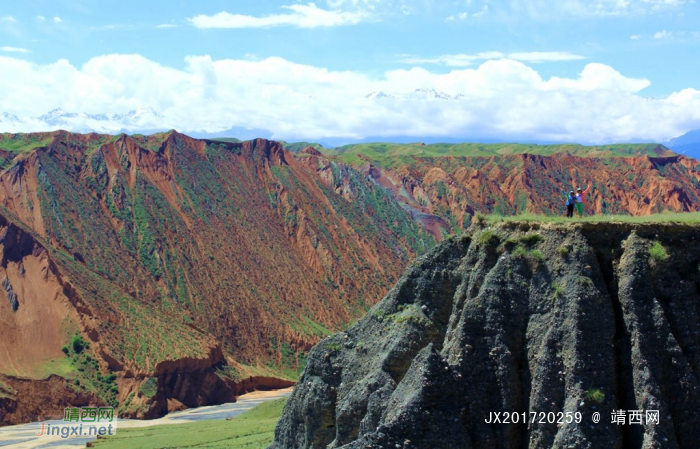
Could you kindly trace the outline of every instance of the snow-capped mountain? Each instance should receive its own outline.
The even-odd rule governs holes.
[[[145,130],[163,129],[163,115],[151,108],[138,108],[125,113],[88,113],[67,111],[61,108],[57,108],[36,117],[19,117],[11,113],[5,112],[0,112],[0,132],[14,132],[19,131],[24,132],[36,130],[49,130],[64,129],[76,132],[116,133],[125,131],[132,132],[141,132]]]
[[[162,115],[150,108],[141,108],[130,111],[124,114],[116,114],[102,113],[94,114],[70,112],[65,111],[61,108],[57,108],[36,118],[50,126],[56,126],[70,124],[79,124],[75,122],[85,122],[86,125],[89,122],[110,122],[119,123],[123,125],[138,124],[145,122],[161,119]]]
[[[376,91],[366,95],[365,98],[372,100],[381,99],[397,99],[395,96],[387,94],[383,92],[379,91]]]
[[[444,100],[449,101],[458,100],[464,97],[462,94],[452,95],[429,88],[418,88],[410,92],[389,94],[381,91],[376,91],[366,95],[365,98],[372,100],[419,100],[423,101]]]

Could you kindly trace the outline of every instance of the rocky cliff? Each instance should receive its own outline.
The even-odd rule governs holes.
[[[506,223],[490,228],[471,228],[467,234],[447,240],[411,265],[393,289],[360,321],[346,331],[327,338],[312,349],[306,367],[276,429],[272,449],[335,448],[693,448],[700,438],[700,226],[661,224],[587,224],[569,225]],[[643,410],[642,424],[612,424],[613,410]],[[527,418],[528,424],[494,423],[490,412],[516,413]],[[645,411],[659,411],[659,422],[646,421]],[[593,422],[594,413],[600,413],[600,423]]]

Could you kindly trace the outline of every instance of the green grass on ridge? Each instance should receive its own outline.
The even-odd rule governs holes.
[[[598,158],[646,156],[657,157],[666,157],[676,155],[672,151],[661,145],[653,143],[637,144],[618,144],[594,146],[585,146],[577,144],[563,144],[547,145],[504,143],[493,144],[467,143],[450,144],[442,143],[424,145],[420,143],[410,144],[376,143],[346,145],[338,148],[338,160],[353,165],[361,164],[365,161],[370,161],[385,166],[387,162],[404,157],[432,158],[445,157],[485,157],[524,154],[531,154],[545,156],[561,153],[566,153],[580,157],[593,157]]]
[[[693,224],[700,223],[700,212],[672,213],[668,213],[654,214],[642,216],[618,215],[609,214],[601,215],[586,215],[582,218],[575,216],[572,218],[566,218],[563,213],[559,216],[530,214],[529,213],[511,216],[493,215],[488,215],[484,217],[487,223],[492,224],[500,222],[533,222],[556,223],[570,223],[585,222],[589,223],[608,222],[639,223],[670,223]]]

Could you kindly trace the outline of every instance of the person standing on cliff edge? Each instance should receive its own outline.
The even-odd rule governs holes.
[[[583,216],[583,212],[585,200],[585,196],[590,190],[590,186],[589,184],[585,190],[584,191],[581,187],[577,189],[577,193],[575,197],[576,201],[576,206],[579,217],[582,218]]]
[[[566,215],[567,218],[572,218],[573,216],[574,206],[576,203],[575,193],[572,189],[568,194],[563,190],[562,189],[562,194],[567,197],[566,206],[567,210]]]

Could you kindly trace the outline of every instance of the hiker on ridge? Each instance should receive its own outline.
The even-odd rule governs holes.
[[[567,198],[566,202],[566,206],[567,210],[566,215],[567,218],[572,218],[573,216],[574,206],[576,203],[575,193],[572,189],[567,195],[566,191],[562,190],[562,194],[564,194]]]
[[[578,188],[577,190],[577,194],[575,195],[577,212],[580,218],[583,217],[583,211],[585,200],[585,196],[590,190],[590,186],[589,184],[585,190],[581,189],[583,188]]]

